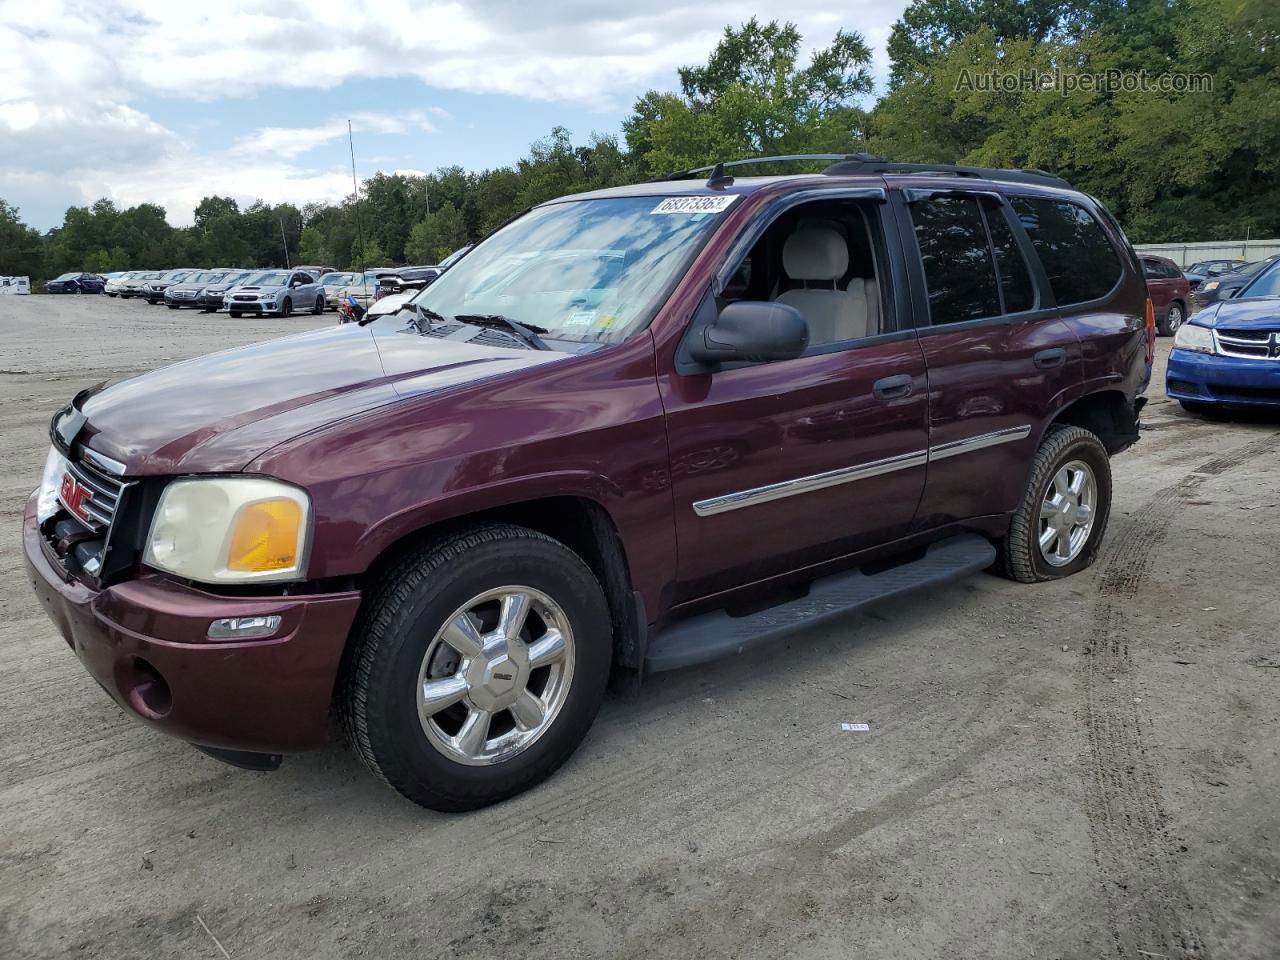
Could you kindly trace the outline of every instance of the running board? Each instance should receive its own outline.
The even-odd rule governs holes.
[[[816,623],[842,616],[872,603],[927,587],[942,585],[989,567],[995,561],[995,549],[984,537],[967,533],[932,544],[921,558],[868,576],[855,569],[814,581],[807,596],[742,617],[733,617],[719,610],[684,619],[659,632],[650,644],[645,661],[645,672],[658,672],[683,668],[740,653]]]

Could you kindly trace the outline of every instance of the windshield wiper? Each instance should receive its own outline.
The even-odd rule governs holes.
[[[407,309],[413,310],[414,314],[410,322],[421,332],[425,332],[420,321],[425,320],[434,323],[442,323],[446,321],[445,317],[430,308],[415,303],[411,301],[407,301],[388,313],[373,315],[371,309],[356,322],[361,326],[367,325],[382,316],[390,316]]]
[[[498,314],[461,314],[453,316],[455,320],[481,326],[504,327],[514,333],[524,343],[538,350],[554,351],[538,336],[549,332],[546,328],[522,324],[504,315]]]

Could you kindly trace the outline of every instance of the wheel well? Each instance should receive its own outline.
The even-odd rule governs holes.
[[[1061,410],[1051,422],[1079,426],[1097,435],[1109,452],[1113,453],[1133,442],[1138,432],[1135,414],[1122,391],[1108,390],[1082,397]]]
[[[611,613],[615,669],[637,670],[641,665],[647,628],[633,588],[629,568],[620,537],[609,513],[595,501],[580,497],[566,496],[530,500],[450,519],[419,529],[393,543],[380,554],[360,578],[362,584],[375,582],[384,572],[398,564],[403,558],[442,536],[487,523],[503,522],[527,527],[558,540],[581,557],[601,583]]]

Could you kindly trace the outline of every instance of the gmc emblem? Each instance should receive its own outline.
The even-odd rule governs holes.
[[[91,489],[80,482],[68,472],[64,472],[60,485],[59,498],[69,511],[77,517],[87,523],[93,524],[93,519],[87,510],[85,505],[93,499],[93,493]]]

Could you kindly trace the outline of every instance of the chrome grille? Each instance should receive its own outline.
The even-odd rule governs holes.
[[[1219,352],[1223,355],[1240,358],[1280,360],[1280,331],[1273,331],[1250,329],[1215,329],[1214,334]]]
[[[77,459],[68,458],[66,462],[67,471],[81,484],[92,491],[92,497],[82,502],[83,510],[88,514],[97,530],[109,530],[119,505],[120,497],[126,484],[116,471],[113,463],[90,450],[83,449]]]

